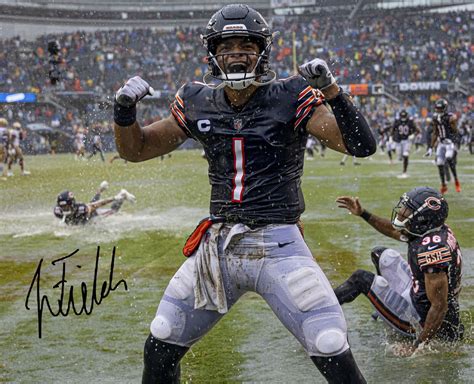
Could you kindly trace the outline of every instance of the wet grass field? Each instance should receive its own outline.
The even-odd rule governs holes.
[[[207,178],[207,165],[198,151],[177,151],[172,157],[138,164],[116,161],[112,164],[95,161],[76,161],[69,155],[26,157],[26,166],[33,173],[26,177],[16,176],[0,182],[0,229],[1,345],[0,382],[29,383],[138,383],[141,379],[143,343],[166,284],[184,259],[181,250],[185,240],[198,221],[207,214],[210,187]],[[386,156],[377,153],[371,160],[363,159],[361,166],[352,166],[350,159],[341,167],[339,154],[329,151],[324,159],[317,156],[313,161],[306,161],[303,188],[306,200],[305,237],[312,252],[334,286],[342,282],[357,268],[372,269],[369,252],[374,245],[388,245],[405,253],[406,245],[383,237],[361,220],[336,207],[335,198],[341,195],[359,196],[364,206],[374,213],[387,217],[403,192],[419,185],[440,186],[436,167],[419,153],[412,155],[408,179],[397,179],[402,164],[389,165]],[[467,333],[466,341],[456,346],[434,345],[431,349],[411,358],[401,358],[394,355],[391,347],[397,342],[380,321],[371,320],[372,308],[363,297],[344,307],[353,353],[369,383],[471,383],[474,376],[472,330],[474,307],[474,157],[463,151],[458,160],[458,170],[463,188],[462,193],[455,193],[453,183],[447,195],[450,211],[448,222],[459,240],[464,256],[463,288],[460,302]],[[248,293],[211,332],[191,349],[182,362],[182,381],[191,383],[315,383],[324,381],[301,347],[258,296]],[[136,205],[125,203],[121,212],[84,227],[65,227],[52,215],[56,195],[64,189],[74,190],[77,201],[88,202],[102,180],[108,180],[111,186],[104,196],[113,196],[123,187],[137,196]],[[81,281],[87,285],[86,303],[90,310],[97,246],[101,251],[97,277],[97,293],[105,280],[109,282],[112,248],[117,247],[112,285],[122,279],[127,283],[128,291],[120,284],[87,314],[52,317],[45,305],[42,318],[42,339],[38,338],[37,284],[33,286],[27,310],[24,303],[41,259],[40,294],[48,296],[53,312],[57,312],[61,286],[53,287],[61,280],[63,264],[66,265],[64,311],[67,306],[70,286],[74,286],[74,301],[78,309],[82,306]],[[63,262],[51,263],[77,250],[79,252]]]

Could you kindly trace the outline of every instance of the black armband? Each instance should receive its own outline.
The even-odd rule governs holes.
[[[114,104],[114,120],[117,125],[126,127],[132,125],[136,120],[136,105],[128,107],[121,105],[115,101]]]
[[[343,93],[341,89],[336,97],[335,97],[326,101],[332,108],[345,145],[350,154],[357,157],[366,157],[372,155],[376,150],[376,141],[366,120],[350,99],[349,95]]]
[[[372,215],[370,214],[372,213],[370,213],[364,209],[360,216],[362,218],[363,218],[367,223]]]

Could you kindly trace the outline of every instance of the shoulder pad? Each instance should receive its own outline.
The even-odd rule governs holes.
[[[199,82],[195,81],[197,82],[192,82],[184,84],[178,91],[178,95],[182,98],[186,98],[191,97],[195,95],[204,89],[207,89],[212,90],[203,83]]]
[[[284,85],[284,87],[290,91],[298,92],[298,93],[302,91],[308,87],[310,87],[309,83],[307,82],[305,78],[300,75],[294,75],[287,78],[277,80],[280,82]]]

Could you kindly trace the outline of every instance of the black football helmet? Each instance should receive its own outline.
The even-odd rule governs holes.
[[[406,122],[408,119],[408,112],[406,110],[402,110],[401,112],[400,110],[399,117],[402,122]]]
[[[448,103],[446,99],[440,98],[435,103],[435,112],[440,113],[444,113],[446,112],[448,107]]]
[[[244,89],[253,84],[258,86],[270,83],[276,78],[276,74],[270,70],[268,62],[273,40],[273,36],[267,23],[260,13],[244,4],[234,4],[230,5],[226,5],[212,16],[206,28],[205,34],[201,36],[202,42],[208,53],[207,59],[210,71],[205,74],[203,80],[206,85],[216,88],[220,88],[226,86],[239,90]],[[225,63],[227,57],[234,53],[216,54],[217,45],[224,39],[231,37],[244,37],[257,44],[260,50],[257,54],[257,61],[254,68],[250,68],[248,64],[245,69],[241,66],[239,73],[234,73],[224,64],[224,69],[219,64],[218,59]],[[222,81],[219,85],[215,86],[210,83],[211,77]],[[256,80],[266,75],[270,75],[270,80],[263,82]],[[250,65],[250,55],[247,53],[246,60]]]
[[[399,230],[403,230],[412,235],[421,237],[428,233],[439,229],[444,223],[448,216],[449,206],[443,195],[432,188],[428,187],[417,187],[402,195],[399,202],[392,211],[392,224],[395,229]]]
[[[61,208],[63,212],[71,212],[76,204],[75,198],[73,192],[67,190],[62,192],[57,196],[57,205]]]

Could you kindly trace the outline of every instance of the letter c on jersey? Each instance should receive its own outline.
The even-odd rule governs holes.
[[[201,132],[209,132],[211,128],[211,124],[209,120],[207,119],[203,120],[198,120],[197,122],[198,130]]]

